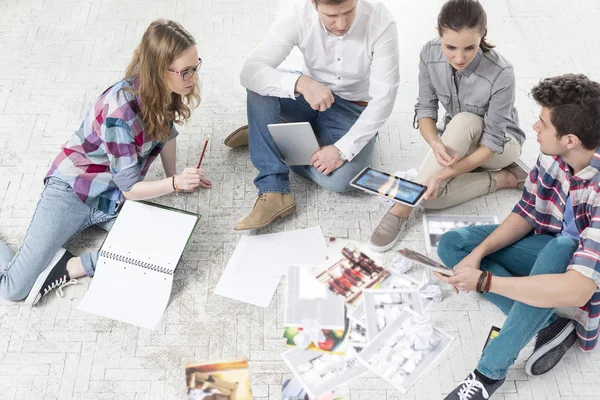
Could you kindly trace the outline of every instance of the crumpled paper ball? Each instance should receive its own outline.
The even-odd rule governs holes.
[[[316,320],[304,319],[302,322],[302,330],[295,336],[293,340],[297,347],[304,349],[306,349],[313,343],[316,345],[321,342],[325,342],[326,338],[320,327],[320,326]]]

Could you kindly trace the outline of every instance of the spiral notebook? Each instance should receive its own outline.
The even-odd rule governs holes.
[[[142,202],[126,201],[101,248],[94,276],[88,291],[77,309],[149,329],[154,329],[160,320],[168,304],[171,293],[174,272],[199,219],[199,215],[168,207]]]

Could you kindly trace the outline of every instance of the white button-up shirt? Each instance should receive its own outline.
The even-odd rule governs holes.
[[[399,57],[397,28],[394,18],[384,5],[363,0],[358,0],[355,19],[345,36],[337,36],[327,31],[321,23],[318,14],[310,0],[305,0],[295,6],[292,13],[275,24],[270,33],[244,64],[240,75],[241,85],[263,96],[295,98],[295,84],[300,75],[276,69],[286,58],[296,45],[301,51],[304,61],[303,73],[326,86],[335,94],[349,101],[368,101],[368,105],[347,134],[334,144],[350,161],[372,139],[391,114],[399,85]]]

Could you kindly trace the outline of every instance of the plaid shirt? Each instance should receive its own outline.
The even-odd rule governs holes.
[[[62,151],[57,156],[45,178],[54,176],[70,184],[81,200],[90,206],[112,215],[118,211],[118,207],[124,200],[123,191],[127,192],[145,176],[152,162],[158,155],[166,142],[152,141],[144,132],[144,126],[140,116],[141,99],[126,90],[119,92],[122,88],[132,87],[137,89],[138,85],[130,80],[122,80],[106,90],[95,102],[89,111],[80,127],[62,147]],[[176,130],[172,125],[172,133],[169,140],[178,135]]]
[[[540,156],[526,183],[522,198],[512,210],[527,220],[534,228],[536,234],[557,233],[562,230],[563,214],[566,201],[569,194],[574,208],[575,223],[580,234],[579,247],[573,255],[567,270],[575,270],[594,281],[596,285],[600,285],[600,148],[598,148],[587,167],[573,177],[567,164],[559,157]],[[591,350],[597,345],[600,319],[600,290],[596,290],[589,302],[576,313],[578,343],[582,350],[587,351]]]

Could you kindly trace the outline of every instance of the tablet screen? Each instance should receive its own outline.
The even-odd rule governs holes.
[[[375,193],[413,205],[417,203],[425,192],[427,187],[411,181],[405,180],[371,168],[368,168],[354,179],[353,183],[356,185]]]

